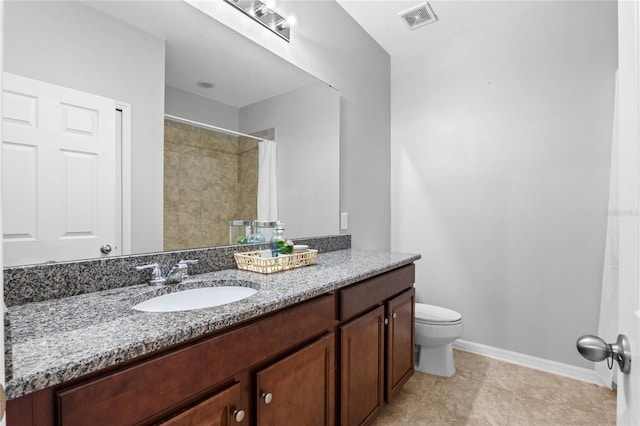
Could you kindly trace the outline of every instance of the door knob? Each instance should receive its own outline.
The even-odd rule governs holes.
[[[599,362],[606,359],[609,369],[612,369],[614,359],[618,364],[621,372],[629,374],[631,366],[631,353],[628,339],[624,334],[619,334],[616,343],[609,344],[599,337],[592,335],[585,335],[579,338],[577,342],[577,349],[584,358],[595,362]]]
[[[108,254],[112,251],[112,247],[110,245],[106,244],[101,246],[100,251],[104,254]]]

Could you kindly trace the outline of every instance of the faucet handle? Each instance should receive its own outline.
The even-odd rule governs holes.
[[[152,264],[144,265],[140,266],[136,266],[136,270],[152,269],[151,274],[151,278],[148,285],[160,285],[164,284],[165,280],[162,276],[162,272],[157,262]]]
[[[195,264],[199,263],[197,259],[193,260],[180,260],[178,263],[178,267],[182,274],[182,280],[187,279],[189,275],[188,274],[188,265]]]

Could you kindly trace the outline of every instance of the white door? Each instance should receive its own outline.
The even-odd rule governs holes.
[[[619,333],[626,335],[629,339],[631,355],[631,369],[629,374],[618,373],[618,388],[617,409],[619,425],[640,425],[640,277],[639,273],[640,261],[640,218],[638,213],[640,196],[640,27],[640,8],[637,1],[618,1],[619,48],[619,110],[620,152],[620,212],[630,212],[620,216],[619,279]]]
[[[3,222],[4,266],[99,257],[120,254],[120,248],[117,242],[115,217],[116,201],[116,178],[115,101],[91,94],[11,74],[3,73],[2,194]]]

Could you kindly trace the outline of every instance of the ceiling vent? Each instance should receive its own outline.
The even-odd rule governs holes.
[[[411,30],[418,28],[437,21],[437,18],[433,11],[428,3],[418,6],[403,12],[399,14],[399,16]]]

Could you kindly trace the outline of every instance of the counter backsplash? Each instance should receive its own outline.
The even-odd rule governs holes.
[[[237,245],[186,250],[152,253],[136,255],[48,264],[28,265],[4,269],[4,299],[6,306],[11,306],[60,298],[81,294],[146,283],[149,279],[149,270],[137,271],[136,266],[157,263],[165,270],[183,259],[197,259],[199,263],[189,266],[189,274],[198,274],[236,268],[233,253],[268,248],[268,245]],[[305,244],[321,253],[351,248],[351,235],[346,235],[330,236],[294,239],[296,244]]]

